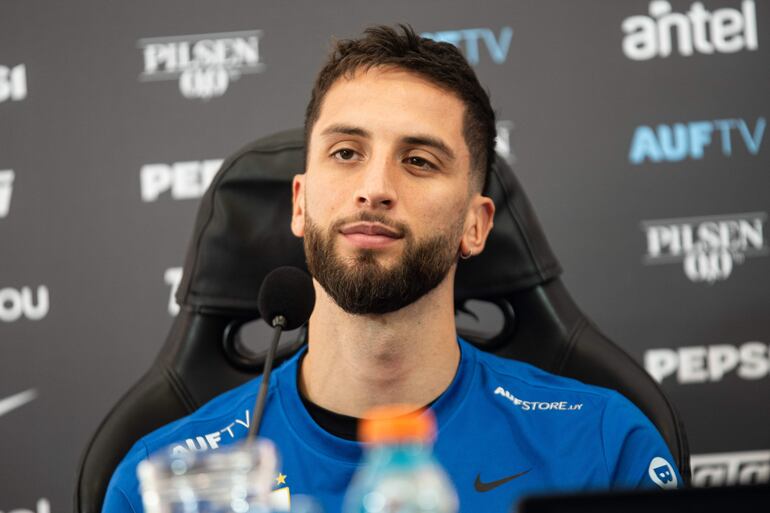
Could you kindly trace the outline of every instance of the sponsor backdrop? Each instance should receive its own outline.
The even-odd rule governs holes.
[[[430,37],[453,43],[463,51],[490,92],[499,120],[498,149],[514,166],[564,267],[565,283],[588,314],[660,382],[682,414],[688,428],[696,486],[770,481],[770,257],[767,231],[770,206],[770,150],[766,136],[770,107],[770,4],[760,0],[519,2],[395,1],[385,3],[301,0],[291,4],[248,1],[31,2],[4,0],[0,8],[0,452],[4,469],[0,486],[0,511],[59,513],[70,509],[77,458],[102,416],[150,365],[176,312],[171,296],[181,277],[181,266],[198,201],[225,156],[257,137],[301,124],[312,81],[334,37],[356,36],[367,24],[407,22]]]

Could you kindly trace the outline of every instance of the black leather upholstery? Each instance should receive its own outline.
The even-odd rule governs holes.
[[[202,200],[176,299],[182,308],[153,366],[118,402],[98,428],[82,456],[75,493],[75,512],[99,513],[110,476],[126,452],[143,435],[193,411],[217,395],[254,377],[262,361],[241,348],[236,335],[241,324],[258,317],[256,305],[258,289],[265,275],[276,266],[291,265],[306,269],[301,241],[290,233],[291,177],[304,169],[304,150],[301,130],[292,130],[255,141],[226,160]],[[497,303],[507,315],[506,328],[497,336],[484,338],[461,330],[463,337],[501,356],[523,360],[551,372],[620,391],[646,413],[661,431],[685,480],[689,481],[689,453],[683,428],[672,405],[644,370],[591,323],[575,304],[559,278],[561,271],[526,197],[506,162],[498,158],[484,190],[496,203],[495,225],[483,254],[459,264],[456,283],[457,307],[462,308],[467,300],[480,299]],[[278,360],[286,359],[305,341],[301,338],[283,346]]]

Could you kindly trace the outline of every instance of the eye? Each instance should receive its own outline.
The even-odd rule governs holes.
[[[421,157],[417,156],[410,156],[405,159],[405,162],[414,167],[426,170],[432,170],[438,168],[434,164],[427,160]]]
[[[342,148],[332,153],[332,157],[338,160],[348,161],[353,159],[357,153],[353,150],[348,148]]]

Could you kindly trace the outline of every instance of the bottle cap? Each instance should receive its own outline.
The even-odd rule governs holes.
[[[436,424],[435,417],[431,410],[422,408],[412,405],[389,405],[376,407],[368,411],[360,422],[359,427],[359,439],[364,442],[371,443],[394,443],[407,441],[430,442],[434,440],[436,432]]]

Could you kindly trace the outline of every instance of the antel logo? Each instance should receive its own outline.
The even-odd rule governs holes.
[[[50,503],[46,498],[40,498],[36,504],[36,510],[27,509],[23,508],[15,508],[7,512],[9,513],[50,513],[51,510]],[[3,510],[0,510],[0,513],[3,513]]]
[[[668,57],[675,49],[681,56],[690,56],[694,54],[733,53],[743,50],[757,50],[758,46],[755,4],[753,0],[742,0],[740,10],[728,7],[708,11],[701,2],[694,2],[686,14],[673,12],[670,2],[663,0],[652,0],[649,5],[649,16],[641,15],[630,16],[622,21],[621,27],[625,36],[622,45],[623,53],[631,60],[647,60],[657,57]]]
[[[682,262],[685,274],[690,281],[711,283],[729,278],[735,264],[741,264],[748,257],[768,256],[768,252],[763,233],[764,223],[768,215],[763,212],[739,214],[642,221],[641,226],[646,235],[647,243],[647,253],[642,261],[646,265],[669,264]]]
[[[164,282],[170,287],[170,291],[168,303],[168,311],[171,316],[175,316],[178,314],[180,309],[178,304],[176,303],[175,296],[183,275],[183,267],[173,267],[166,269],[164,276]]]
[[[35,321],[45,318],[49,311],[49,291],[46,286],[42,285],[37,287],[36,296],[31,287],[26,286],[18,289],[8,287],[0,289],[0,321],[5,322],[13,322],[18,320],[22,317]]]
[[[706,346],[685,346],[674,349],[666,348],[647,349],[643,357],[645,369],[657,382],[663,382],[666,378],[674,376],[678,384],[689,384],[721,381],[727,375],[733,373],[738,377],[745,380],[756,380],[770,377],[770,345],[757,341],[751,341],[739,345],[721,344]]]
[[[660,124],[655,127],[642,125],[636,128],[630,145],[629,156],[630,163],[636,165],[645,163],[678,162],[686,159],[701,160],[704,156],[704,148],[718,144],[718,150],[726,157],[731,157],[733,153],[733,134],[737,142],[742,142],[749,154],[755,155],[759,153],[767,122],[765,118],[759,117],[755,122],[752,130],[750,123],[742,119],[723,119],[711,121],[700,121],[681,123],[675,123],[671,125]]]
[[[440,42],[446,42],[452,44],[462,51],[470,64],[474,65],[480,63],[480,55],[483,49],[496,64],[503,64],[507,58],[513,35],[513,29],[507,26],[500,29],[498,36],[491,28],[480,28],[438,31],[438,32],[424,32],[420,36]]]
[[[208,99],[224,95],[230,82],[238,79],[242,75],[262,72],[265,66],[260,57],[260,40],[263,32],[259,30],[146,38],[138,40],[138,47],[143,51],[144,69],[139,78],[143,81],[178,80],[181,93],[186,98]]]
[[[209,159],[211,160],[177,162],[170,164],[155,163],[143,165],[140,171],[140,185],[142,202],[154,202],[164,193],[168,192],[173,199],[178,200],[200,198],[208,187],[222,164],[223,159]]]
[[[21,101],[27,97],[27,87],[26,68],[24,64],[20,64],[10,68],[0,65],[0,103],[4,102],[8,100],[13,101]]]
[[[13,170],[7,169],[5,170],[0,170],[0,218],[5,218],[9,213],[13,187],[13,183],[15,175]]]
[[[770,483],[770,450],[719,453],[691,455],[692,482],[694,486],[700,487],[761,484]]]

